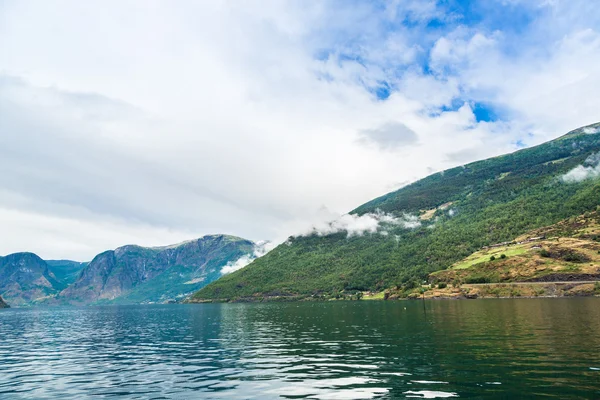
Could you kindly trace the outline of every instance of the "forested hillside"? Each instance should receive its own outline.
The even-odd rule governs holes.
[[[385,213],[377,232],[351,235],[344,231],[331,234],[294,237],[243,269],[222,278],[197,292],[190,301],[223,300],[255,300],[270,296],[301,297],[311,296],[328,297],[365,290],[377,291],[425,279],[429,273],[447,268],[484,246],[510,240],[532,229],[553,224],[562,219],[596,209],[600,202],[600,133],[599,123],[569,133],[551,142],[498,157],[476,162],[434,174],[396,191],[373,200],[355,209],[351,214],[356,216]],[[398,224],[393,221],[408,218],[412,224]]]

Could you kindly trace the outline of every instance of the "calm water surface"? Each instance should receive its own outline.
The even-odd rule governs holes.
[[[148,399],[231,399],[308,398],[323,399],[412,398],[577,398],[600,399],[600,298],[408,302],[340,302],[318,303],[121,306],[0,310],[0,399],[98,399],[116,397]]]

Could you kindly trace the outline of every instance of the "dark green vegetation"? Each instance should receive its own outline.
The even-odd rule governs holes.
[[[208,235],[198,239],[171,246],[152,248],[130,245],[99,254],[82,270],[76,281],[47,302],[62,304],[139,303],[172,301],[186,296],[220,277],[222,267],[242,257],[253,253],[255,243],[241,238],[225,235]]]
[[[586,162],[590,156],[600,151],[600,134],[586,134],[581,128],[545,144],[437,173],[358,207],[352,214],[359,215],[382,212],[399,217],[405,214],[418,215],[422,218],[420,227],[410,230],[397,225],[384,225],[387,235],[376,233],[350,237],[344,232],[323,236],[294,237],[243,269],[222,278],[196,293],[190,301],[231,300],[259,300],[266,297],[303,297],[316,296],[330,298],[340,294],[361,291],[381,291],[389,288],[414,286],[425,280],[430,273],[444,269],[485,246],[510,240],[532,229],[553,224],[563,219],[593,210],[600,204],[600,179],[591,179],[567,183],[560,177]]]
[[[0,308],[10,308],[10,306],[3,300],[1,296],[0,297]]]
[[[0,258],[0,294],[13,306],[116,303],[141,303],[174,301],[190,294],[221,276],[221,268],[230,262],[234,262],[243,256],[252,255],[255,247],[253,242],[233,236],[223,235],[209,235],[202,238],[171,246],[150,248],[132,245],[125,246],[99,254],[90,263],[65,260],[51,260],[45,261],[33,253],[16,253]]]

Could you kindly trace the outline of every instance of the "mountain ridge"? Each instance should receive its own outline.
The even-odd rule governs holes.
[[[100,253],[82,270],[78,279],[71,285],[56,296],[55,301],[79,304],[114,302],[146,302],[169,301],[193,291],[207,283],[220,277],[220,269],[229,262],[252,253],[255,243],[235,236],[218,234],[205,236],[173,245],[154,247],[147,247],[136,245],[126,245]]]
[[[252,256],[256,243],[233,235],[211,234],[171,245],[149,247],[129,244],[101,252],[91,262],[81,262],[69,260],[43,260],[34,253],[25,252],[11,254],[0,258],[0,292],[13,306],[42,305],[56,305],[104,303],[132,303],[166,301],[189,295],[205,284],[221,276],[221,268],[245,256]]]
[[[253,301],[270,298],[334,297],[344,293],[362,291],[380,291],[387,288],[405,285],[412,281],[425,279],[429,273],[444,269],[483,246],[509,240],[531,229],[555,223],[559,220],[595,209],[600,200],[600,180],[585,178],[568,182],[564,177],[577,168],[582,168],[600,152],[600,122],[576,129],[549,142],[496,157],[471,163],[433,174],[395,191],[376,198],[354,209],[350,214],[358,217],[366,215],[383,215],[377,230],[359,235],[351,235],[343,231],[321,235],[295,236],[244,268],[208,285],[193,296],[189,301]],[[420,219],[414,228],[384,223],[407,215]]]
[[[37,298],[44,297],[58,292],[61,288],[61,284],[56,277],[49,269],[47,264],[40,257],[33,253],[27,252],[18,252],[0,258],[0,294],[14,306],[28,303],[33,301]]]

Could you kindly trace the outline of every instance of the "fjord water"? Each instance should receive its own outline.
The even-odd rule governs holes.
[[[9,309],[0,311],[0,399],[73,399],[118,397],[148,399],[184,399],[207,398],[242,399],[299,398],[348,399],[375,398],[600,398],[600,298],[575,299],[530,299],[465,301],[357,302],[119,306],[68,308]]]

